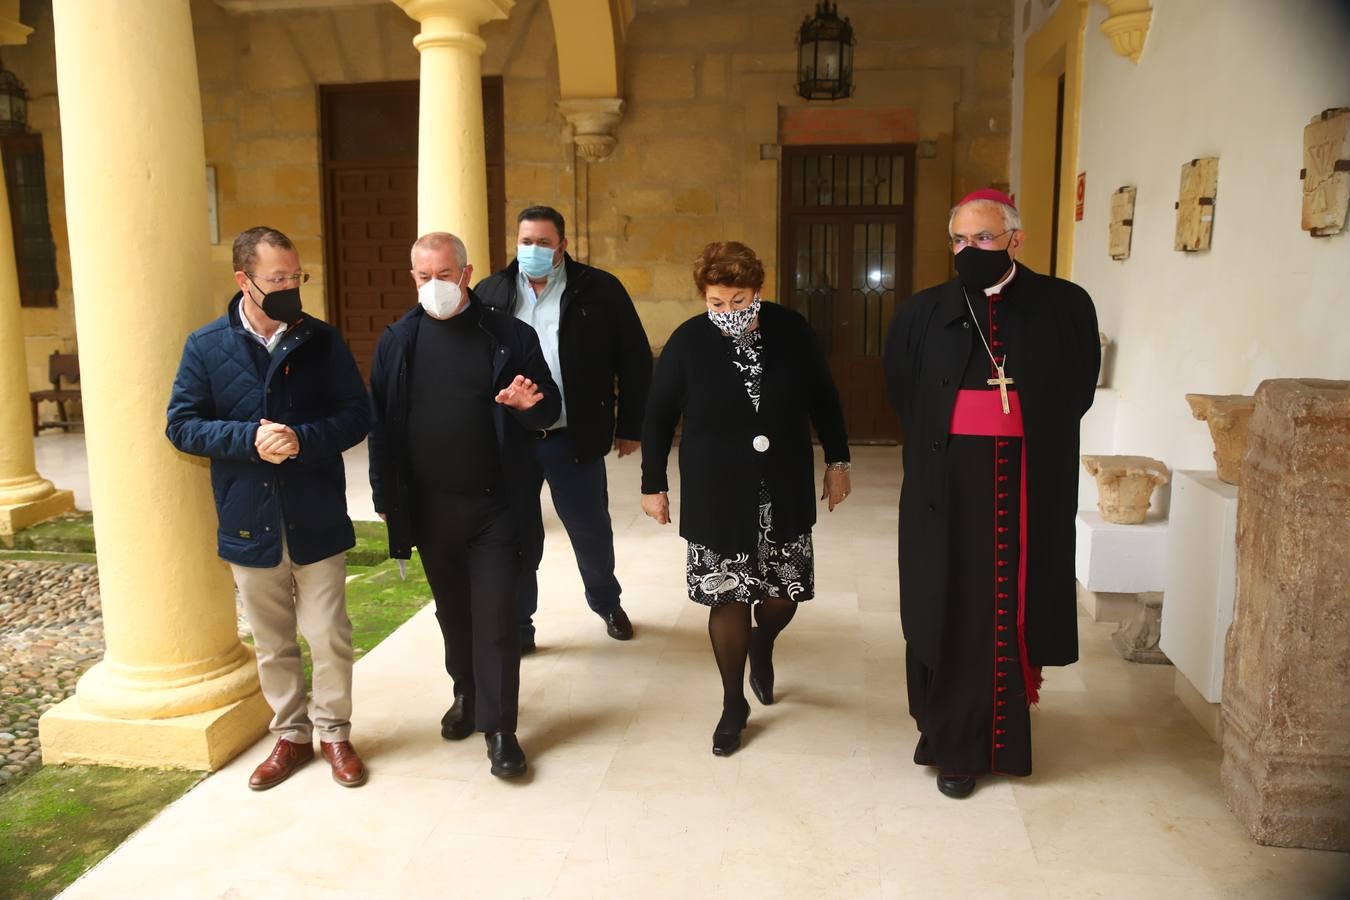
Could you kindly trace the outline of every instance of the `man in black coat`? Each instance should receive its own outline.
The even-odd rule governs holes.
[[[613,446],[620,459],[638,449],[651,373],[651,348],[630,296],[616,277],[599,269],[576,262],[566,252],[565,220],[557,210],[543,206],[527,208],[519,214],[517,255],[511,264],[475,287],[484,304],[530,324],[538,334],[543,353],[563,395],[562,414],[536,433],[533,514],[539,529],[543,528],[538,495],[544,481],[548,482],[555,509],[570,537],[590,608],[605,621],[608,635],[617,640],[629,640],[634,632],[620,601],[621,588],[614,574],[615,563],[604,457]],[[535,648],[535,629],[532,618],[538,607],[538,582],[534,566],[522,580],[519,629],[523,653]]]
[[[485,306],[466,288],[472,273],[462,241],[440,231],[420,237],[411,251],[412,273],[420,302],[381,335],[372,367],[373,424],[369,442],[371,482],[375,509],[387,523],[391,558],[407,560],[416,544],[433,594],[445,649],[445,666],[453,681],[454,701],[440,722],[443,738],[460,741],[476,730],[484,732],[492,774],[503,778],[524,774],[527,760],[516,738],[520,653],[516,631],[519,582],[527,566],[537,565],[543,536],[529,512],[539,493],[526,473],[534,467],[532,432],[556,420],[561,400],[531,327]]]
[[[938,789],[950,797],[967,797],[983,773],[1026,775],[1031,772],[1030,705],[1036,701],[1041,667],[1072,664],[1078,657],[1074,562],[1080,420],[1092,403],[1101,358],[1093,301],[1077,284],[1033,272],[1015,258],[1025,236],[1010,197],[984,189],[967,196],[952,212],[949,227],[958,278],[915,295],[898,310],[886,343],[885,368],[891,402],[902,421],[905,435],[899,541],[902,622],[906,641],[909,706],[921,732],[914,762],[938,768]]]

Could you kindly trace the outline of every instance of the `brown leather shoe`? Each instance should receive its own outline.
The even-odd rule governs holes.
[[[312,744],[308,743],[300,744],[283,738],[278,740],[271,754],[254,771],[248,781],[250,789],[260,791],[276,786],[288,778],[301,767],[315,758]]]
[[[345,740],[334,742],[320,741],[320,749],[331,766],[333,779],[342,786],[349,787],[360,786],[367,782],[368,773],[351,742]]]

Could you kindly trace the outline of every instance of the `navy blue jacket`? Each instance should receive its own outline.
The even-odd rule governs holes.
[[[272,355],[243,329],[237,293],[225,315],[189,335],[168,406],[166,436],[182,452],[210,458],[212,486],[218,514],[218,554],[226,561],[244,566],[269,567],[281,563],[281,529],[285,523],[290,557],[297,564],[314,563],[354,546],[354,531],[346,510],[345,477],[341,453],[363,440],[369,428],[369,405],[359,372],[347,346],[333,327],[307,315],[287,331]],[[299,439],[300,455],[278,465],[260,460],[253,442],[262,418],[291,426]]]
[[[547,427],[560,416],[561,399],[533,328],[508,314],[484,306],[472,290],[468,300],[480,314],[480,326],[490,337],[494,387],[503,390],[518,374],[535,382],[544,397],[533,407],[522,412],[499,404],[494,407],[494,422],[503,471],[506,497],[516,519],[525,563],[530,570],[537,566],[543,543],[543,531],[530,529],[532,504],[538,504],[538,488],[529,491],[530,478],[515,477],[536,467],[533,432]],[[418,328],[425,314],[419,304],[386,329],[378,343],[371,371],[373,418],[369,444],[370,476],[375,509],[387,517],[390,558],[409,559],[413,545],[411,471],[407,446],[407,422],[412,364]]]

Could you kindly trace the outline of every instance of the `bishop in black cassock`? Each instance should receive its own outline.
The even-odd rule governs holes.
[[[901,615],[905,639],[909,707],[920,732],[914,762],[938,769],[938,788],[950,797],[967,797],[980,774],[1029,775],[1031,770],[1030,705],[1036,702],[1043,666],[1069,665],[1078,659],[1074,560],[1080,420],[1091,405],[1101,360],[1094,304],[1084,290],[1071,282],[1038,274],[1015,260],[1024,236],[1011,198],[987,188],[967,196],[953,211],[949,226],[958,278],[916,294],[898,310],[888,336],[884,361],[890,399],[905,429],[899,539]]]

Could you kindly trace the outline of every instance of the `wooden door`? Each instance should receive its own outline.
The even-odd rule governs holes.
[[[914,145],[841,147],[789,147],[784,149],[782,199],[783,240],[780,256],[782,300],[808,318],[825,349],[841,396],[851,442],[897,442],[900,438],[899,425],[886,400],[882,358],[885,338],[898,304],[910,296],[912,285],[911,250],[912,246]]]
[[[417,184],[418,82],[320,86],[324,167],[324,211],[326,224],[328,315],[347,341],[361,371],[366,378],[380,334],[417,301],[410,275],[409,249],[417,237]],[[504,122],[501,78],[484,78],[483,87],[489,193],[490,259],[494,270],[505,264]]]

